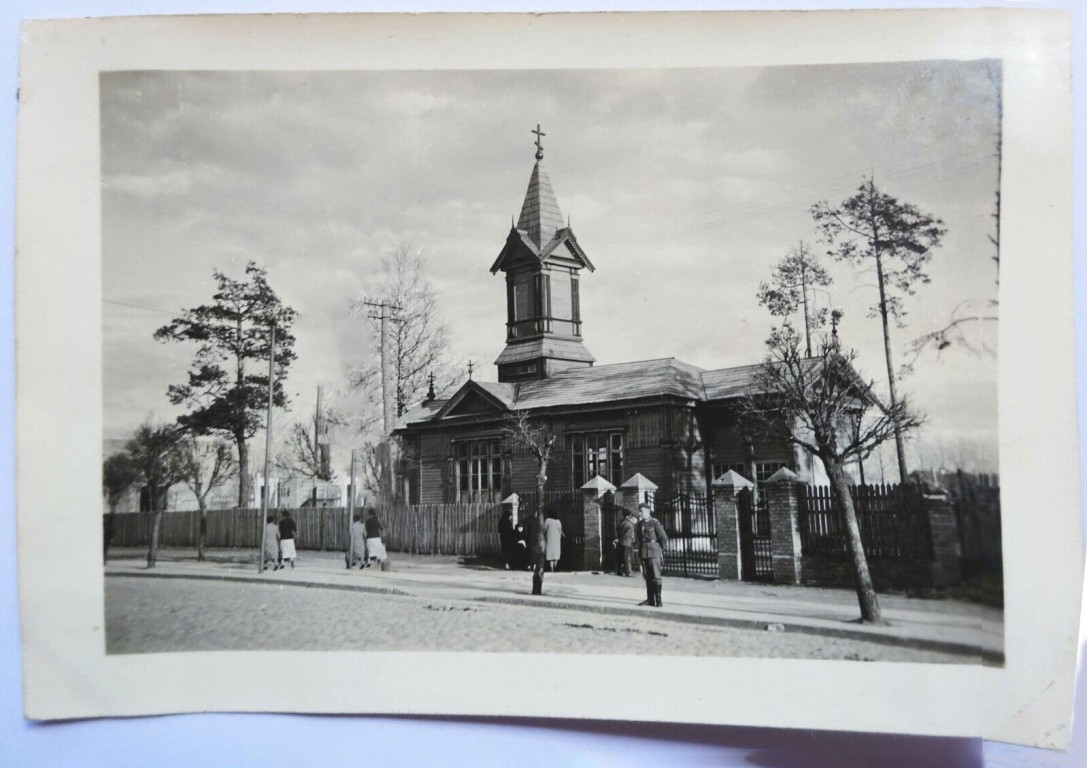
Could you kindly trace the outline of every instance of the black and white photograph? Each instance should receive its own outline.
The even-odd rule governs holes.
[[[919,39],[889,51],[873,43],[895,23],[886,14],[729,14],[602,17],[430,16],[122,19],[29,27],[19,130],[29,139],[20,179],[72,179],[29,185],[21,211],[20,332],[20,563],[29,717],[221,710],[506,715],[725,723],[936,734],[984,733],[1035,744],[1068,738],[1050,670],[1073,660],[1082,558],[1075,475],[1058,471],[1075,437],[1072,365],[1062,352],[1072,300],[1052,290],[1070,280],[1069,193],[1051,171],[1068,160],[1059,24],[1047,15],[939,14],[947,33],[927,35],[926,14],[899,16]],[[57,603],[45,550],[71,553],[60,572],[79,588]],[[46,467],[63,456],[76,496],[49,498]],[[83,128],[70,146],[41,138],[65,132],[65,114]],[[277,675],[287,662],[301,685],[288,696]],[[69,442],[48,428],[68,419],[80,425]],[[1045,625],[1051,632],[1049,657],[1031,651]],[[852,47],[835,50],[831,30],[848,31]],[[874,703],[844,720],[836,715],[862,699]],[[643,682],[642,663],[662,671]],[[87,683],[63,676],[75,664]],[[1028,594],[1047,590],[1044,610]]]
[[[263,649],[474,650],[721,655],[1002,664],[1001,540],[996,396],[1000,198],[1001,62],[985,60],[745,68],[341,73],[124,72],[101,75],[106,652]]]

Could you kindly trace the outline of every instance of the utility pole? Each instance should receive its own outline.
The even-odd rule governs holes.
[[[260,547],[259,572],[263,574],[264,566],[264,530],[266,525],[267,513],[270,491],[270,480],[269,476],[272,439],[272,425],[274,382],[274,370],[276,325],[273,320],[270,329],[270,342],[268,388],[268,400],[266,424],[266,447],[264,467],[264,479],[261,497],[261,517],[259,523],[259,529],[258,546]]]
[[[393,399],[394,387],[391,381],[391,372],[387,355],[387,334],[389,321],[400,322],[397,314],[401,309],[400,305],[384,300],[374,301],[364,299],[363,304],[374,309],[367,316],[380,321],[380,348],[383,416],[383,432],[387,436],[392,428],[394,417],[394,410]],[[399,391],[399,381],[394,390]]]
[[[317,506],[317,496],[318,480],[321,474],[324,470],[323,457],[321,444],[322,418],[322,404],[323,386],[317,385],[317,397],[314,424],[314,439],[313,453],[316,464],[316,471],[313,476],[313,481],[311,494],[313,504],[315,509]]]
[[[350,473],[348,489],[347,512],[347,536],[348,542],[347,565],[348,569],[350,569],[354,554],[353,549],[353,543],[351,535],[351,527],[354,515],[354,502],[356,493],[355,486],[356,462],[356,450],[352,447],[350,455]]]

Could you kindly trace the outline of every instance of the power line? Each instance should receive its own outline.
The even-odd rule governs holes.
[[[104,299],[102,303],[110,304],[148,311],[168,315],[174,315],[181,310],[168,311],[153,307],[123,301],[108,299]]]

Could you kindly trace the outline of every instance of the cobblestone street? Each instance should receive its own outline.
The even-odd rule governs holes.
[[[820,658],[896,661],[955,662],[955,655],[891,646],[854,639],[687,624],[648,616],[644,619],[553,608],[304,587],[295,585],[120,577],[106,580],[107,652],[114,653],[232,650],[347,650],[508,651]]]

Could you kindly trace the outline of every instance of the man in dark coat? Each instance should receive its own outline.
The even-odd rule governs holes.
[[[616,574],[628,577],[632,575],[633,548],[635,540],[635,520],[631,510],[623,508],[621,516],[616,526],[616,540],[618,548],[616,562]]]
[[[528,559],[533,571],[533,580],[532,595],[541,595],[546,561],[546,541],[542,515],[537,514],[530,514],[525,521],[525,527],[526,543]]]
[[[515,567],[515,557],[516,537],[511,509],[505,508],[503,512],[498,524],[498,531],[500,542],[501,551],[505,569],[508,570]]]
[[[640,519],[635,527],[636,541],[641,562],[642,572],[646,582],[647,599],[639,604],[657,607],[661,607],[662,571],[664,550],[668,540],[663,525],[653,517],[649,504],[639,504]]]

